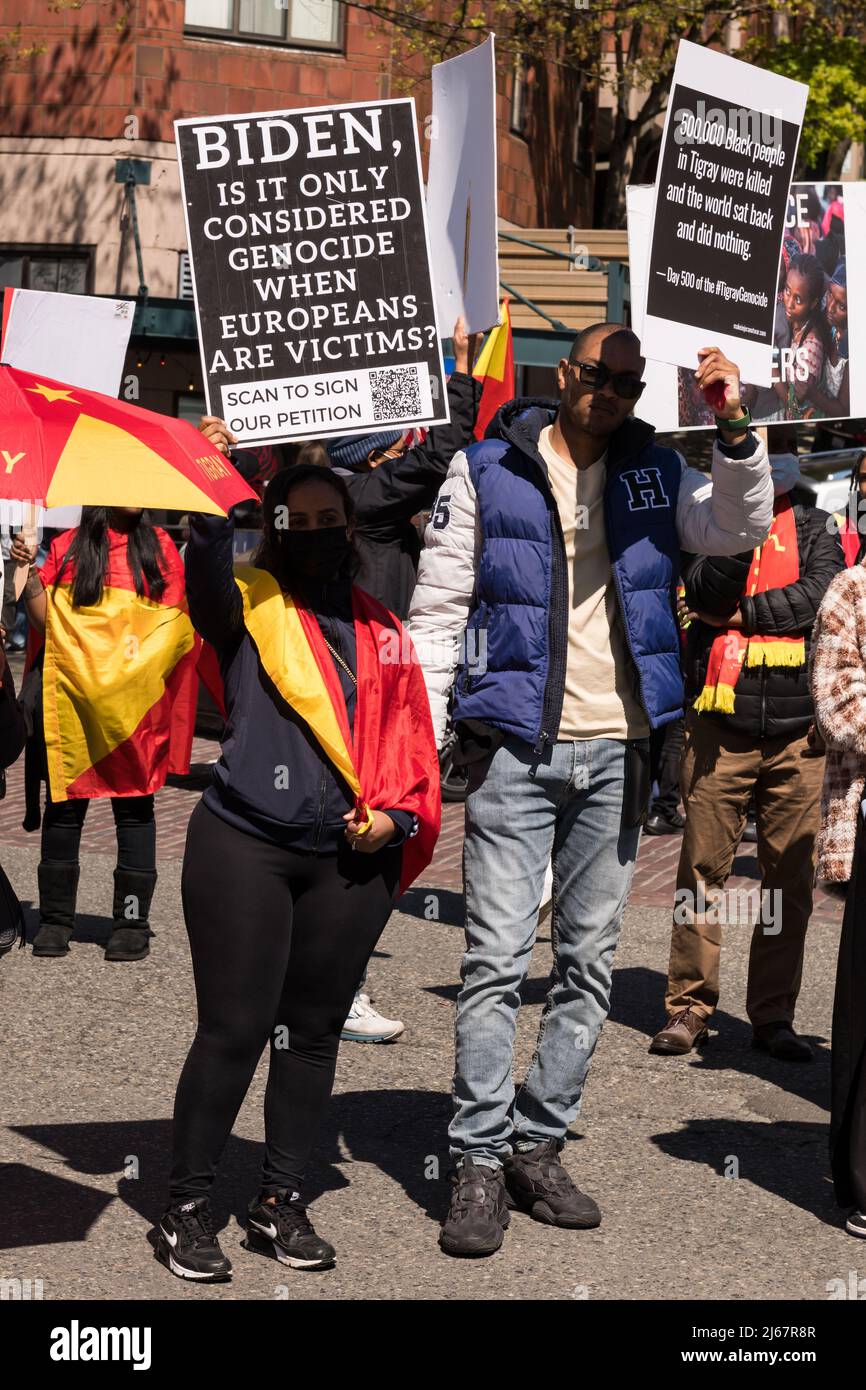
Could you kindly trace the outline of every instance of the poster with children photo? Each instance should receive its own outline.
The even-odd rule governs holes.
[[[742,396],[755,424],[841,419],[866,416],[866,257],[858,253],[866,237],[866,182],[798,182],[791,185],[775,295],[771,384],[763,387],[743,380]],[[640,413],[660,431],[714,427],[714,420],[690,369],[648,360]],[[629,248],[632,277],[632,320],[638,334],[644,300],[652,189],[633,185],[628,191]]]
[[[775,303],[772,384],[766,388],[743,382],[742,398],[756,424],[848,417],[851,413],[850,349],[845,208],[845,183],[798,183],[791,186]],[[678,368],[678,422],[680,427],[713,426],[714,420],[690,371]]]

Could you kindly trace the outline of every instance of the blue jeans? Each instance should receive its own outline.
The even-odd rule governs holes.
[[[588,1066],[609,1007],[612,962],[638,849],[640,825],[623,825],[623,798],[627,743],[608,739],[558,742],[538,756],[527,743],[509,736],[493,755],[470,768],[464,851],[467,951],[463,959],[456,1022],[455,1114],[449,1130],[452,1157],[498,1166],[518,1142],[560,1141],[579,1109]],[[546,867],[552,855],[554,875],[552,928],[554,967],[533,1061],[516,1098],[512,1076],[513,1046],[519,1006],[519,989],[529,967]]]

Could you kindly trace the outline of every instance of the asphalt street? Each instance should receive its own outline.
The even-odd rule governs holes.
[[[225,1155],[213,1202],[222,1242],[236,1269],[232,1284],[202,1288],[174,1279],[152,1256],[152,1230],[164,1203],[174,1085],[194,1028],[193,982],[180,910],[178,858],[160,863],[151,957],[137,964],[105,964],[100,944],[107,934],[113,858],[93,851],[84,856],[77,932],[69,958],[44,961],[18,949],[0,962],[5,1065],[0,1160],[0,1278],[41,1280],[44,1299],[243,1300],[282,1299],[826,1299],[832,1282],[866,1265],[864,1246],[844,1233],[830,1188],[827,1149],[830,1015],[839,926],[822,921],[810,930],[798,1027],[818,1045],[817,1061],[803,1067],[778,1063],[752,1050],[744,1010],[747,930],[730,928],[723,958],[723,1004],[714,1038],[701,1055],[686,1059],[648,1056],[648,1039],[659,1025],[670,916],[662,906],[629,908],[616,964],[612,1012],[593,1062],[583,1108],[566,1147],[565,1162],[579,1185],[594,1195],[604,1212],[601,1229],[582,1233],[551,1229],[518,1215],[496,1257],[460,1262],[438,1252],[437,1223],[447,1202],[447,1144],[454,1005],[462,945],[459,897],[451,890],[437,894],[440,921],[427,920],[430,889],[418,890],[386,930],[370,972],[370,989],[383,1012],[406,1021],[406,1035],[393,1045],[342,1045],[334,1097],[309,1180],[314,1222],[339,1251],[335,1269],[316,1274],[294,1272],[242,1249],[242,1220],[258,1179],[265,1073],[261,1065]],[[521,1012],[515,1072],[520,1076],[531,1057],[550,965],[549,928],[542,927]],[[2,860],[23,902],[34,893],[37,848],[5,846]]]

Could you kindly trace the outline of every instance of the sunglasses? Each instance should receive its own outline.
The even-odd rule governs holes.
[[[569,361],[569,367],[575,368],[581,384],[594,388],[602,388],[610,381],[616,395],[625,400],[635,400],[639,398],[647,384],[632,372],[613,373],[605,364],[574,361]]]

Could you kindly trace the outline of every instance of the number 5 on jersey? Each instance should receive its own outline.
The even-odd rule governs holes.
[[[431,517],[431,522],[434,529],[443,529],[449,524],[451,517],[450,506],[451,494],[446,495],[440,495],[437,499]]]

